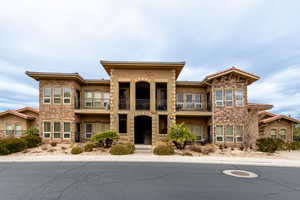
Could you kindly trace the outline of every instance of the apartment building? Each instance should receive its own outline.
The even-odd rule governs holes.
[[[255,75],[233,67],[206,77],[200,81],[176,81],[186,62],[144,62],[112,61],[99,61],[111,79],[107,80],[99,79],[84,79],[77,73],[63,73],[25,72],[29,76],[39,82],[39,115],[38,122],[41,134],[45,140],[53,140],[65,142],[80,142],[88,140],[93,134],[107,130],[114,130],[120,133],[121,140],[131,142],[135,144],[144,144],[153,145],[166,137],[169,127],[175,124],[184,122],[191,131],[197,135],[197,140],[232,145],[239,145],[245,141],[254,143],[259,136],[259,112],[271,109],[273,105],[263,104],[252,104],[248,102],[248,86],[260,78]]]

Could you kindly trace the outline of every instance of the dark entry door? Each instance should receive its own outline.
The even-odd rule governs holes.
[[[142,144],[151,145],[152,143],[152,122],[151,117],[145,116],[138,116],[136,117],[135,118],[135,131],[134,138],[135,144]]]
[[[80,123],[76,123],[76,129],[75,138],[75,142],[80,142],[80,131],[81,133],[80,128]]]

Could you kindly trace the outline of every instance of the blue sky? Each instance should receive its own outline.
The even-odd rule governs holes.
[[[33,71],[78,72],[85,78],[108,78],[106,74],[100,65],[98,60],[177,61],[186,61],[186,66],[178,80],[202,80],[205,75],[234,66],[261,76],[261,79],[249,87],[249,98],[250,102],[274,104],[273,112],[288,114],[300,118],[300,30],[299,22],[300,16],[300,1],[262,0],[220,0],[201,1],[183,0],[119,1],[67,1],[39,1],[27,0],[23,2],[13,0],[0,3],[0,110],[13,109],[25,106],[38,106],[38,84],[24,75],[25,70]]]

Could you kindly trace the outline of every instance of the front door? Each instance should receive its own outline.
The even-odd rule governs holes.
[[[151,145],[152,143],[152,122],[151,117],[145,116],[136,116],[135,119],[134,123],[135,125],[134,134],[134,138],[135,144],[140,144]]]
[[[75,142],[80,142],[80,131],[81,133],[80,128],[80,123],[76,123],[76,129],[75,138]]]

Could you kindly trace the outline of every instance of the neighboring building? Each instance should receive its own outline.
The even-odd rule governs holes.
[[[259,136],[261,137],[265,137],[278,138],[288,142],[293,141],[293,131],[295,124],[296,124],[300,123],[300,121],[287,116],[282,115],[278,115],[268,112],[262,111],[264,112],[259,112]]]
[[[129,141],[136,144],[153,144],[166,137],[169,127],[175,124],[184,122],[191,131],[197,135],[197,139],[217,143],[225,143],[231,145],[239,145],[246,140],[253,144],[259,136],[258,117],[258,112],[271,109],[273,105],[263,104],[248,104],[248,86],[260,77],[233,67],[224,71],[205,77],[203,81],[176,81],[185,63],[181,62],[129,62],[101,61],[102,66],[110,76],[110,80],[97,79],[93,80],[84,79],[77,73],[60,73],[26,72],[26,74],[39,82],[39,126],[44,139],[63,141],[73,141],[78,142],[87,140],[95,133],[110,129],[120,133],[122,141]]]
[[[9,110],[2,112],[0,112],[0,138],[10,136],[15,137],[19,137],[23,135],[26,131],[28,129],[33,126],[39,127],[38,126],[37,120],[39,115],[39,111],[30,107],[24,107],[24,108],[16,110]]]

